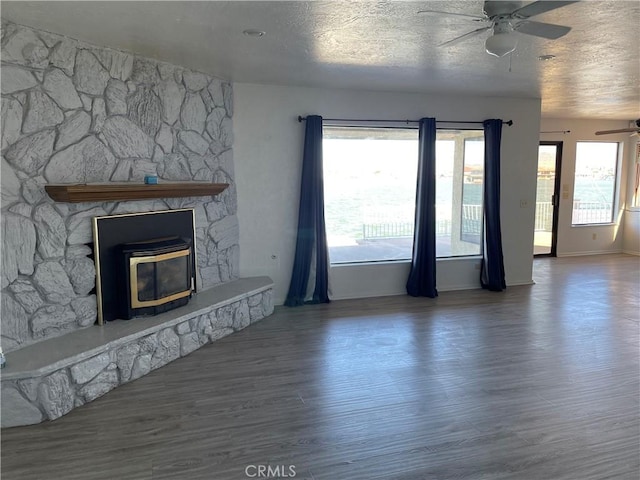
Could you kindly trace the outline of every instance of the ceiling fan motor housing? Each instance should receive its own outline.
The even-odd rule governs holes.
[[[490,1],[485,1],[483,10],[486,15],[491,18],[497,15],[508,15],[515,10],[522,6],[522,2],[518,1],[496,1],[488,0]]]

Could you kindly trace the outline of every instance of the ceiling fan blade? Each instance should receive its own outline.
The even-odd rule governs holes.
[[[557,39],[567,34],[571,29],[570,27],[526,20],[514,26],[514,30],[524,34],[531,35],[548,39]]]
[[[609,130],[601,131],[596,131],[595,134],[596,135],[619,134],[617,133],[636,133],[640,132],[640,128],[626,128],[624,129]]]
[[[571,1],[551,1],[539,0],[517,9],[511,13],[511,18],[522,18],[520,19],[529,18],[573,3],[577,3],[577,0]]]
[[[438,47],[446,46],[450,46],[458,43],[464,40],[479,34],[492,28],[492,26],[487,26],[489,27],[484,27],[477,29],[455,38],[451,40],[445,42],[438,45]]]
[[[433,10],[424,10],[416,12],[420,14],[435,15],[439,15],[461,17],[466,18],[472,21],[482,22],[490,20],[487,17],[483,16],[465,14],[461,13],[449,12]]]

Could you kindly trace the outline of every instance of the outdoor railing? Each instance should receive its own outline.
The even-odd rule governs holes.
[[[587,202],[573,201],[572,224],[606,223],[611,222],[612,210],[612,203],[598,202]],[[409,237],[413,236],[414,222],[398,222],[378,221],[380,222],[362,224],[362,234],[364,239],[396,238]],[[462,236],[471,235],[480,235],[482,230],[482,205],[462,205],[461,232]],[[551,231],[553,222],[553,206],[551,202],[537,202],[535,213],[535,231]],[[449,219],[436,221],[436,235],[441,236],[451,235],[452,223]]]
[[[612,219],[612,202],[591,202],[573,201],[572,224],[609,223]],[[552,230],[553,218],[553,206],[551,202],[537,202],[535,216],[535,231],[545,231],[549,232]]]
[[[612,203],[600,202],[588,202],[574,201],[573,205],[572,220],[572,224],[576,225],[580,224],[603,223],[608,223],[612,221]]]
[[[390,238],[409,237],[413,236],[414,225],[413,222],[388,222],[384,223],[378,223],[362,224],[362,231],[363,239],[382,238]]]
[[[553,222],[553,206],[552,202],[536,202],[535,219],[535,224],[534,231],[551,231]]]
[[[398,238],[413,236],[414,226],[414,222],[401,222],[379,221],[378,222],[366,223],[362,225],[362,233],[363,239]],[[463,205],[461,235],[480,236],[482,227],[482,205]],[[450,236],[452,232],[452,223],[450,219],[436,220],[436,236]],[[437,209],[443,207],[441,206],[436,206]],[[447,205],[447,210],[451,209]]]

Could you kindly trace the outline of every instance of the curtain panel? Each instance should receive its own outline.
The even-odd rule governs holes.
[[[406,286],[407,293],[412,296],[424,296],[434,298],[438,295],[436,287],[436,222],[435,199],[436,123],[435,118],[422,118],[419,122],[419,147],[418,170],[413,248],[410,274]]]
[[[484,131],[484,140],[485,156],[484,163],[485,175],[483,196],[484,200],[484,245],[480,279],[482,287],[491,291],[503,291],[506,287],[501,232],[500,207],[500,156],[502,127],[503,123],[501,119],[491,119],[483,121]]]
[[[328,303],[328,253],[325,227],[322,152],[322,140],[323,136],[321,116],[313,115],[306,118],[298,223],[294,262],[289,290],[285,302],[285,306],[298,306],[308,303]],[[315,283],[312,294],[307,293],[312,276]],[[313,272],[312,267],[315,258],[315,267]]]

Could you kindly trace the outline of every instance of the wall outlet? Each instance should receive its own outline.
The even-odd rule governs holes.
[[[595,234],[594,232],[592,235],[592,240],[596,240],[597,236],[596,232]]]
[[[527,208],[528,206],[528,200],[522,199],[520,201],[520,208]]]

